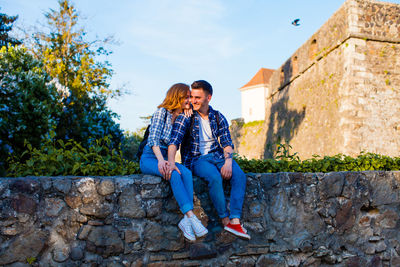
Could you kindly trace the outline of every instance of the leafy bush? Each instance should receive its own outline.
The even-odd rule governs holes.
[[[89,97],[87,96],[79,98],[72,94],[62,100],[63,110],[56,128],[56,135],[57,139],[67,140],[72,139],[80,143],[87,149],[93,140],[104,138],[102,137],[109,135],[111,138],[111,144],[113,148],[118,148],[122,141],[123,137],[123,133],[119,125],[113,120],[119,116],[107,108],[105,98],[98,96]]]
[[[25,142],[26,151],[20,156],[14,155],[8,159],[9,167],[7,171],[7,176],[14,177],[26,176],[30,175],[37,176],[78,175],[111,176],[139,173],[139,167],[138,163],[125,160],[122,155],[122,151],[113,149],[111,145],[111,141],[109,136],[92,141],[88,149],[84,148],[81,144],[73,140],[69,140],[65,143],[61,140],[55,140],[55,133],[51,132],[49,137],[42,145],[39,149],[33,148],[29,142]],[[23,161],[22,158],[28,158]]]
[[[268,159],[260,160],[252,159],[250,160],[236,155],[235,159],[244,172],[263,173],[288,172],[327,172],[350,171],[356,171],[379,170],[387,171],[394,170],[400,170],[400,157],[393,158],[373,153],[365,153],[363,152],[355,158],[341,154],[333,156],[324,156],[323,158],[315,154],[312,158],[301,161],[297,155],[278,155],[278,159]]]
[[[138,161],[138,159],[136,156],[140,143],[143,139],[143,135],[139,132],[134,132],[132,133],[128,131],[124,133],[124,138],[121,144],[121,148],[124,158],[131,161]]]
[[[28,140],[33,147],[39,147],[41,141],[57,123],[57,119],[60,115],[62,107],[59,103],[59,95],[55,86],[50,82],[51,78],[43,69],[42,63],[29,54],[25,48],[19,47],[3,47],[0,51],[0,176],[5,168],[4,164],[9,153],[21,154],[24,149],[24,139]]]

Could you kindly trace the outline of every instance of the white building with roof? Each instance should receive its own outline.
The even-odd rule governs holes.
[[[274,70],[271,69],[261,68],[249,82],[239,89],[241,92],[241,113],[245,123],[253,121],[265,120],[266,98],[268,97],[270,89],[269,81]]]

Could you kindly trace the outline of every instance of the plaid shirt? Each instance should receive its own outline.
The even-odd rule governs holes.
[[[230,134],[229,125],[225,117],[220,112],[213,109],[209,105],[209,113],[208,117],[210,122],[210,126],[214,140],[209,153],[215,153],[216,156],[222,159],[224,159],[223,148],[229,146],[234,147]],[[198,113],[194,111],[194,120],[192,132],[190,133],[189,152],[182,156],[182,163],[191,170],[194,160],[201,156],[200,149],[200,139],[199,135],[200,131],[200,122],[198,117]],[[182,114],[180,114],[174,122],[170,141],[168,145],[176,145],[177,147],[181,144],[186,131],[190,131],[191,117],[187,117]],[[219,128],[217,123],[216,112],[219,116]]]
[[[151,118],[151,122],[147,144],[151,148],[154,146],[158,146],[161,148],[167,148],[170,140],[172,128],[172,114],[164,108],[158,108]]]

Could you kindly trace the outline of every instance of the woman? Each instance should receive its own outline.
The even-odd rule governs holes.
[[[187,168],[180,164],[176,164],[179,171],[172,171],[171,175],[167,175],[170,170],[168,160],[167,151],[173,124],[177,116],[185,110],[188,111],[190,108],[190,90],[188,85],[181,83],[176,83],[167,92],[165,99],[152,116],[148,140],[140,160],[140,166],[142,173],[160,176],[169,181],[175,198],[184,217],[178,225],[187,239],[193,241],[197,238],[205,235],[209,232],[201,223],[193,212],[193,185],[192,174]],[[170,176],[170,179],[166,178]]]

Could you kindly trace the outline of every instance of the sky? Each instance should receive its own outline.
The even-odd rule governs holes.
[[[113,35],[118,44],[109,47],[113,53],[106,59],[111,62],[114,73],[110,85],[115,89],[124,85],[128,93],[107,103],[109,108],[120,116],[119,122],[122,129],[133,132],[146,124],[140,117],[151,115],[162,101],[169,87],[178,82],[190,84],[196,80],[207,80],[213,86],[214,94],[210,104],[225,115],[229,121],[241,117],[241,102],[239,89],[251,79],[261,67],[277,69],[332,16],[346,0],[285,0],[281,1],[269,0],[91,0],[72,1],[81,16],[80,22],[88,33],[89,40]],[[20,16],[14,26],[18,35],[18,28],[28,28],[45,23],[44,13],[58,7],[57,0],[0,0],[1,13]],[[296,18],[300,18],[300,26],[294,26],[290,23]],[[385,1],[400,4],[400,0]]]

